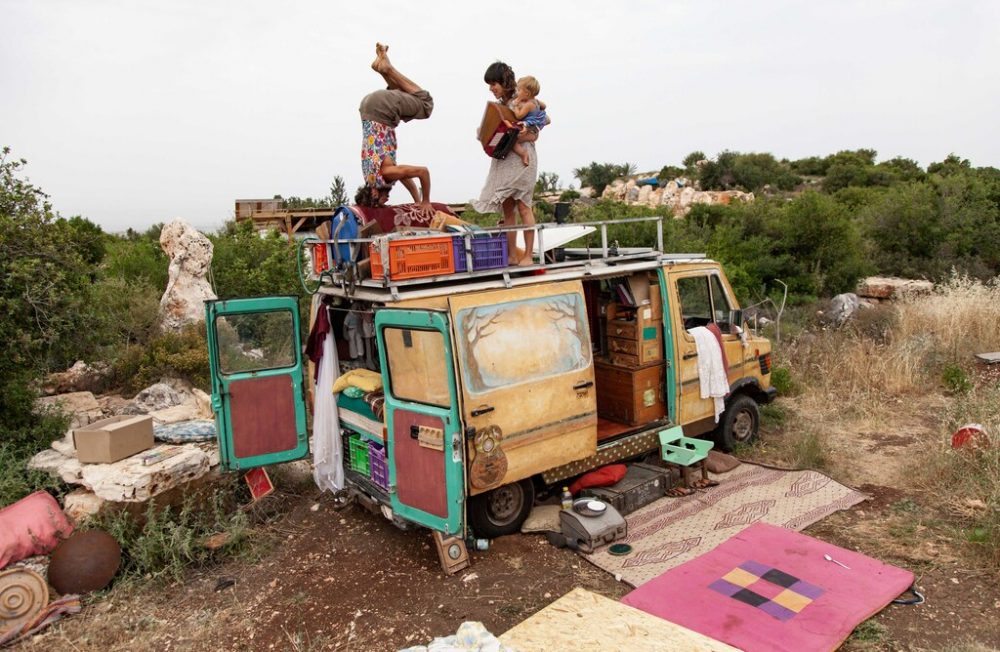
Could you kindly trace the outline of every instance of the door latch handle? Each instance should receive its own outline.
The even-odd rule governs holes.
[[[690,359],[697,357],[697,352],[690,352],[692,353],[687,353],[683,355],[683,359],[687,360]]]
[[[594,385],[594,381],[581,381],[573,386],[573,390],[582,390],[590,387]]]
[[[413,439],[419,439],[419,426],[414,424],[410,426],[410,437]]]
[[[470,411],[471,416],[476,417],[494,411],[495,408],[492,406],[484,405],[474,409]]]

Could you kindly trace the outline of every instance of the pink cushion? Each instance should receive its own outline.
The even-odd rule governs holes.
[[[45,491],[38,491],[0,510],[0,570],[10,563],[32,556],[51,552],[60,541],[72,533],[73,527],[55,499]]]

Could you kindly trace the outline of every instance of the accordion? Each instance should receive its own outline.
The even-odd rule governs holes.
[[[494,158],[503,159],[510,153],[516,143],[520,131],[516,124],[516,118],[511,110],[504,105],[494,102],[489,102],[486,107],[479,131],[479,138],[486,154]]]

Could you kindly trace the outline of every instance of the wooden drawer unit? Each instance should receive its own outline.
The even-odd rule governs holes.
[[[611,363],[618,366],[633,367],[643,366],[663,359],[663,340],[658,336],[653,339],[640,341],[628,338],[608,337],[608,349]]]
[[[630,425],[639,425],[663,418],[666,414],[665,392],[664,388],[665,376],[665,366],[662,361],[636,368],[631,368],[614,365],[606,361],[597,360],[595,364],[595,374],[598,415],[603,418]]]

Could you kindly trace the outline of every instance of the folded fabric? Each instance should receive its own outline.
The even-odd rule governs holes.
[[[14,628],[0,634],[0,646],[4,646],[10,643],[35,634],[58,620],[63,616],[79,613],[82,609],[80,595],[66,595],[50,603],[28,622],[20,627]]]
[[[154,438],[158,441],[179,444],[193,442],[214,440],[216,436],[216,423],[212,420],[201,419],[154,426]]]
[[[339,393],[349,386],[356,387],[366,392],[372,392],[382,388],[382,376],[377,372],[366,369],[352,369],[339,377],[334,383],[332,389],[332,393]]]
[[[704,327],[698,327],[687,330],[695,340],[697,355],[701,398],[714,398],[714,406],[715,422],[718,423],[719,418],[725,407],[724,397],[729,393],[729,386],[727,373],[723,362],[721,346],[711,331]]]

